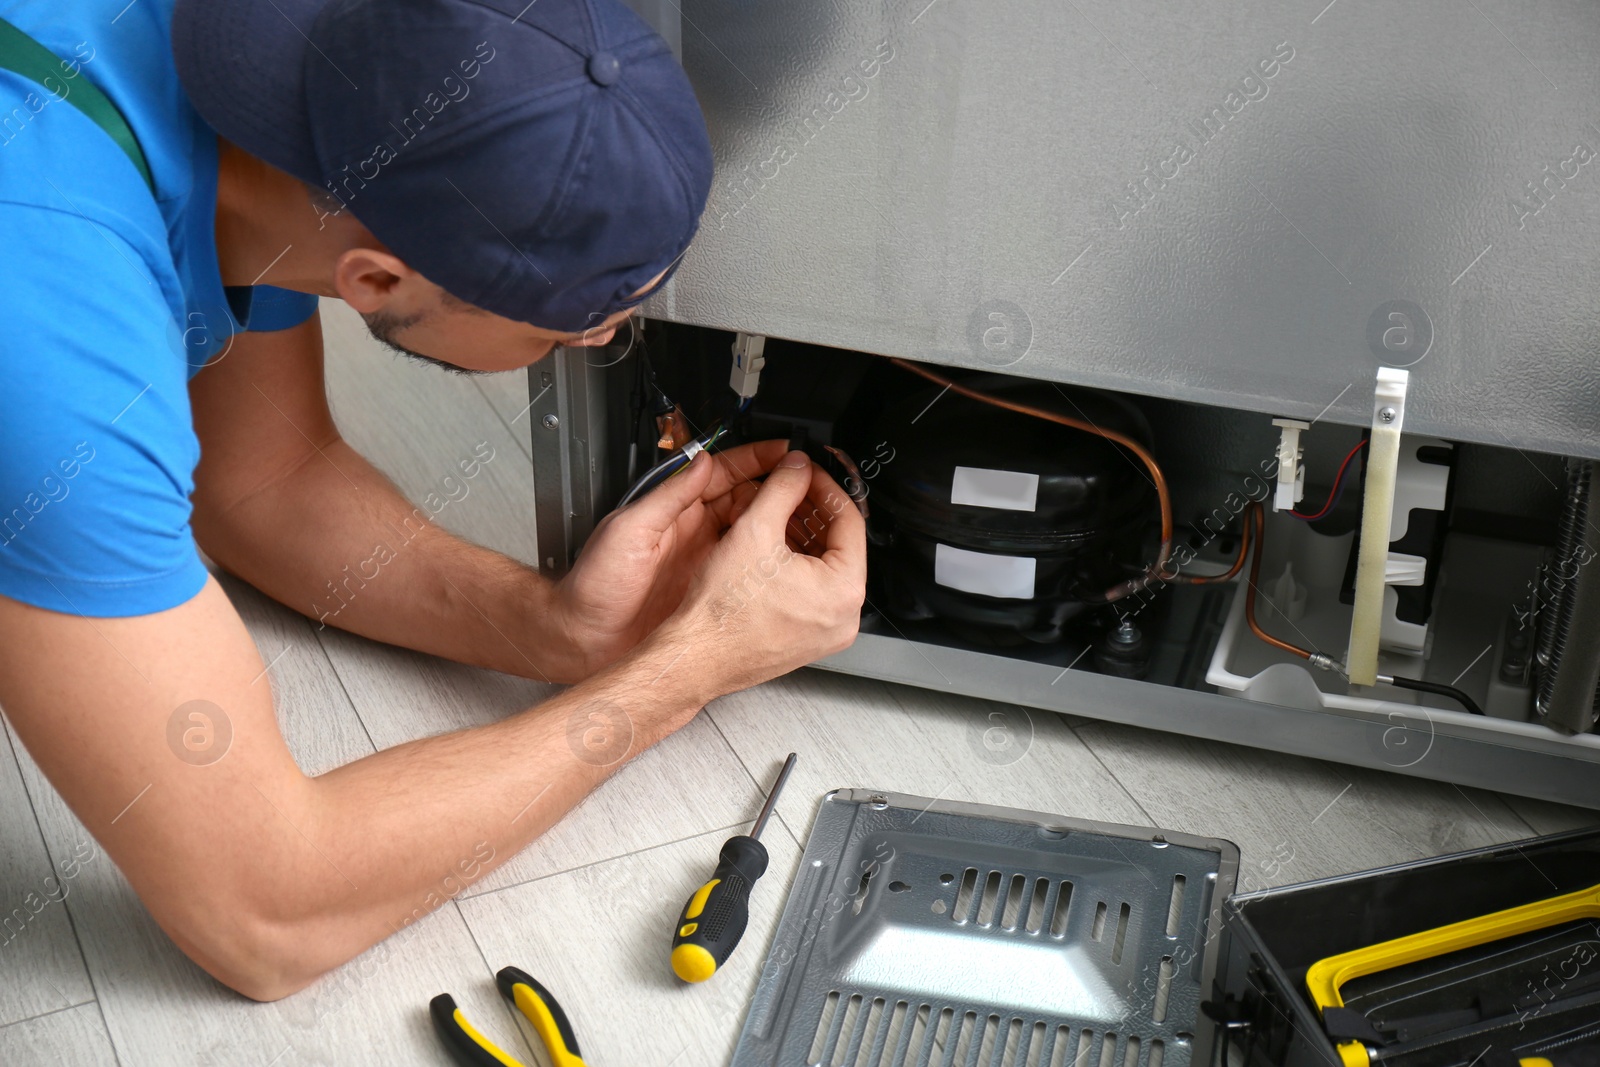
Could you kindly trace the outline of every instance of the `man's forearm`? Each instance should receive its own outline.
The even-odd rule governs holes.
[[[439,526],[434,516],[470,498],[473,481],[496,455],[486,444],[457,459],[458,470],[419,503],[408,502],[388,480],[341,439],[325,446],[298,468],[214,516],[197,509],[194,526],[201,545],[215,561],[279,601],[323,624],[442,657],[548,681],[571,682],[585,676],[578,654],[570,647],[552,610],[553,586],[533,569],[502,554],[461,540]]]

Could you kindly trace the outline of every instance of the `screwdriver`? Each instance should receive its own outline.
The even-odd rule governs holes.
[[[692,894],[683,909],[674,932],[670,963],[675,974],[685,982],[696,983],[710,978],[730,957],[745,931],[748,919],[748,898],[752,886],[766,872],[769,856],[759,839],[781,791],[796,762],[797,755],[790,752],[749,834],[732,837],[722,846],[717,867],[710,879]]]

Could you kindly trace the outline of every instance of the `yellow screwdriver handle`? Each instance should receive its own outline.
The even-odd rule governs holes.
[[[670,960],[674,973],[685,982],[696,983],[709,979],[729,958],[741,939],[748,923],[748,899],[751,887],[765,872],[769,859],[765,847],[752,837],[741,835],[730,839],[723,846],[717,867],[711,878],[692,894],[683,908],[673,935]]]

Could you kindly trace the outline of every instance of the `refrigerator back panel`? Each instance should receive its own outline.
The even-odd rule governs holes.
[[[1203,0],[1190,4],[1031,0],[783,3],[779,0],[682,0],[681,54],[709,120],[719,170],[699,236],[671,285],[647,306],[652,317],[1350,425],[1367,420],[1373,370],[1381,363],[1411,369],[1408,432],[1574,455],[1600,456],[1594,292],[1600,291],[1600,128],[1600,7],[1582,1],[1371,4],[1349,1]]]

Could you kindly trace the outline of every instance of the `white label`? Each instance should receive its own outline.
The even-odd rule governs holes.
[[[935,583],[960,591],[1008,599],[1033,599],[1037,561],[1031,557],[1006,556],[974,552],[940,543],[936,545],[935,566]]]
[[[1038,474],[958,466],[954,470],[951,492],[951,504],[1033,512],[1036,508],[1039,479]]]

